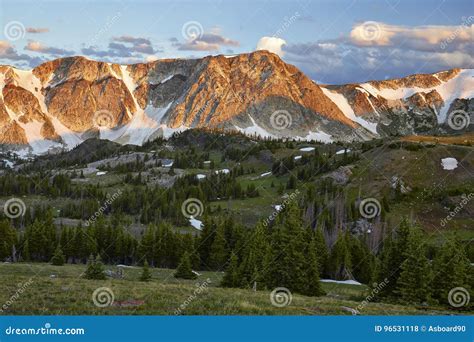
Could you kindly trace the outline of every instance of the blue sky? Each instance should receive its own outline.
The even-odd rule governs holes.
[[[474,6],[471,0],[434,0],[416,1],[394,0],[362,1],[352,0],[242,1],[236,0],[164,1],[65,1],[12,1],[0,0],[0,64],[10,64],[28,69],[46,60],[73,55],[84,55],[92,59],[126,63],[134,63],[163,58],[185,58],[200,57],[212,54],[229,54],[250,52],[256,49],[267,49],[280,55],[286,62],[294,64],[316,81],[324,83],[343,83],[396,77],[419,72],[430,72],[457,67],[473,67],[473,42]]]

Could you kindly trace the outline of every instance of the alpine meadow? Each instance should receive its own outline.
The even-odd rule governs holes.
[[[472,316],[474,312],[474,75],[472,2],[431,0],[425,2],[393,1],[177,1],[1,1],[0,74],[0,316],[371,316]]]

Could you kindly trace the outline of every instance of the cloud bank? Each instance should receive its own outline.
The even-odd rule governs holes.
[[[474,17],[463,18],[461,25],[453,26],[424,26],[406,27],[371,21],[355,24],[347,35],[337,39],[282,45],[285,60],[297,66],[318,82],[334,84],[358,82],[374,79],[382,79],[399,77],[415,73],[428,73],[455,68],[474,68],[473,51]]]

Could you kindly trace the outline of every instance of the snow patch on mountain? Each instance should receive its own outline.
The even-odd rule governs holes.
[[[41,91],[43,86],[40,80],[35,76],[31,70],[23,70],[12,68],[15,75],[15,81],[16,85],[30,92],[37,99],[42,112],[49,119],[53,126],[55,131],[62,139],[66,148],[71,149],[84,141],[77,135],[77,134],[66,127],[55,117],[50,114],[46,105],[45,97]],[[37,124],[41,125],[43,124],[39,123],[25,127],[18,121],[19,126],[25,129],[28,141],[32,139],[36,140],[40,139],[44,139],[40,133],[38,137]],[[59,143],[51,142],[44,144],[37,141],[34,143],[35,147],[32,146],[34,151],[33,153],[37,153],[37,151],[43,151],[46,146],[55,147],[61,146]],[[3,87],[3,78],[0,82]]]
[[[49,140],[45,140],[41,133],[41,129],[43,124],[37,121],[33,121],[25,124],[20,122],[17,122],[20,126],[25,132],[28,143],[32,149],[34,154],[43,154],[47,152],[52,148],[57,147],[61,147],[61,144]]]
[[[329,143],[333,142],[332,137],[331,135],[326,133],[322,131],[315,132],[309,131],[307,135],[300,140],[311,141],[313,140],[325,143]]]
[[[249,115],[249,119],[250,119],[252,125],[245,128],[242,128],[235,125],[234,126],[237,130],[247,135],[255,135],[259,136],[263,138],[270,137],[275,137],[275,136],[257,124],[253,118]]]
[[[371,132],[377,135],[377,123],[372,123],[367,121],[360,117],[356,116],[352,108],[349,104],[346,98],[341,94],[328,90],[327,88],[321,87],[324,94],[334,103],[335,103],[345,116],[354,122],[358,123],[360,125]]]

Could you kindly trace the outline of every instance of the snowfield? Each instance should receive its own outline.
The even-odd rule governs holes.
[[[444,170],[453,170],[457,168],[458,166],[458,162],[455,158],[449,157],[447,158],[445,158],[441,159],[441,164]]]
[[[374,134],[378,135],[377,130],[377,123],[373,123],[369,122],[358,116],[356,116],[353,110],[349,104],[347,100],[343,95],[329,90],[323,87],[321,87],[324,94],[334,103],[335,103],[345,116],[351,120],[357,123]]]
[[[329,279],[320,279],[321,282],[332,283],[342,284],[351,285],[364,285],[354,280],[347,280],[341,281]]]
[[[305,148],[300,148],[300,151],[305,152],[310,152],[315,150],[315,148],[313,147],[303,147]]]
[[[344,150],[340,150],[336,152],[336,155],[344,154],[345,152],[349,153],[352,151],[349,149],[342,149]]]
[[[189,223],[195,228],[199,230],[201,230],[203,225],[202,222],[202,221],[195,219],[192,217],[189,219]]]

